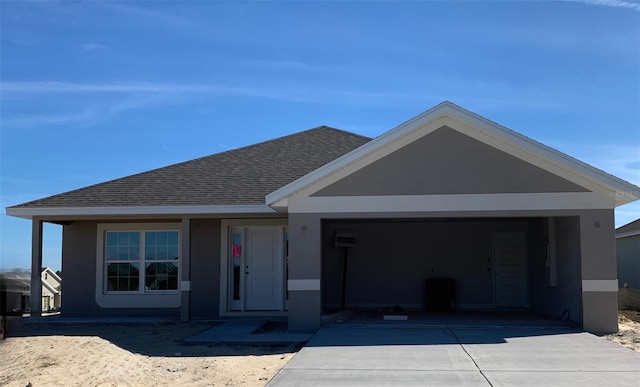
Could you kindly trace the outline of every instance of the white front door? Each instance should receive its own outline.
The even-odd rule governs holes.
[[[284,311],[286,307],[285,292],[286,272],[284,267],[286,235],[286,226],[265,225],[253,226],[238,225],[229,227],[227,254],[228,281],[226,286],[228,290],[227,297],[228,307],[227,311]]]
[[[499,307],[527,307],[526,251],[526,244],[525,233],[519,232],[513,232],[511,233],[493,233],[493,253],[495,284],[495,305]]]
[[[246,298],[245,302],[246,310],[283,310],[283,280],[282,227],[247,227],[247,249],[245,265],[245,281],[246,287],[245,294]]]

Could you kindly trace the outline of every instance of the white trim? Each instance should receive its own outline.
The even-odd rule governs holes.
[[[582,280],[582,292],[618,292],[618,279],[613,280]]]
[[[62,280],[61,279],[55,272],[53,272],[51,268],[47,267],[44,267],[41,273],[42,275],[45,271],[50,275],[59,283],[61,283]]]
[[[22,208],[6,208],[6,215],[30,219],[34,216],[110,216],[133,215],[173,215],[196,214],[222,214],[255,213],[274,213],[277,211],[266,205],[198,205],[194,206],[129,206],[107,207],[56,207],[40,208],[36,207]]]
[[[243,227],[260,226],[280,226],[284,227],[288,226],[288,218],[249,219],[241,218],[237,219],[222,219],[220,235],[221,239],[220,248],[220,279],[219,302],[219,316],[226,316],[243,315],[246,313],[252,313],[254,312],[236,311],[230,311],[229,292],[229,265],[228,261],[229,235],[229,228],[235,226]],[[241,286],[241,292],[244,291],[244,286]],[[260,315],[268,315],[268,313],[261,313]]]
[[[352,213],[375,212],[422,212],[467,211],[480,211],[545,210],[612,209],[614,204],[610,198],[605,198],[593,193],[579,192],[581,193],[546,193],[524,194],[475,194],[453,195],[412,195],[390,196],[353,196],[331,197],[311,197],[303,198],[290,202],[289,213]]]
[[[640,235],[640,229],[638,230],[634,230],[617,234],[616,235],[616,239],[618,239],[630,237],[638,235]]]
[[[605,193],[613,198],[616,206],[636,200],[640,197],[640,188],[560,152],[486,119],[446,101],[406,122],[339,158],[325,165],[266,196],[266,204],[279,207],[287,204],[282,201],[295,195],[308,195],[339,179],[338,174],[346,175],[356,170],[445,125],[558,175],[566,179],[593,190]]]
[[[289,279],[287,283],[289,291],[320,291],[320,279]]]
[[[42,285],[49,291],[51,295],[55,295],[60,294],[60,291],[59,291],[54,288],[48,283],[46,281],[42,281]]]
[[[190,291],[191,289],[191,281],[180,281],[180,290],[183,291]]]
[[[174,223],[98,223],[97,228],[96,261],[95,294],[95,300],[98,305],[103,308],[173,308],[181,306],[181,299],[180,288],[176,290],[172,291],[157,293],[109,293],[105,291],[105,284],[104,239],[105,231],[122,230],[142,231],[153,230],[169,230],[181,233],[181,223],[176,222]],[[180,271],[181,256],[177,263]],[[181,252],[180,245],[177,250]],[[179,236],[179,243],[182,243]]]

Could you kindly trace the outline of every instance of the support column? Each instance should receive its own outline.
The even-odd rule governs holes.
[[[31,270],[30,293],[30,297],[31,317],[40,317],[42,314],[42,286],[41,273],[42,269],[43,223],[39,218],[34,217],[32,220],[32,251]]]
[[[318,214],[295,214],[289,214],[289,278],[288,282],[289,300],[289,316],[288,331],[293,332],[315,332],[320,328],[321,322],[321,222]]]
[[[595,333],[610,333],[618,331],[617,307],[617,293],[618,287],[615,248],[615,232],[613,210],[590,210],[580,214],[580,245],[581,253],[583,329]]]
[[[186,217],[182,218],[181,231],[181,265],[180,269],[181,273],[181,281],[180,285],[181,293],[181,300],[180,313],[181,321],[190,321],[190,306],[191,284],[191,258],[190,254],[191,248],[190,242],[191,238],[190,226],[191,218]]]

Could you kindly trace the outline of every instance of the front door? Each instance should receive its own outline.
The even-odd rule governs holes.
[[[526,250],[525,233],[519,232],[514,232],[510,233],[493,233],[493,247],[495,298],[495,305],[498,307],[525,307],[527,303],[526,255]]]
[[[283,283],[282,279],[283,269],[282,242],[281,238],[282,228],[276,227],[248,227],[247,232],[247,250],[245,266],[246,302],[246,310],[281,310],[283,301]]]
[[[284,248],[285,228],[281,226],[231,226],[230,230],[229,263],[229,306],[231,311],[281,311],[285,309],[284,288]]]

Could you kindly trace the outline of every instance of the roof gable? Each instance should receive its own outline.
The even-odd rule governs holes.
[[[585,188],[483,143],[450,128],[444,126],[436,130],[337,181],[313,194],[312,196],[342,196],[417,195],[516,193],[563,192],[589,192]]]
[[[618,206],[637,199],[640,188],[586,164],[571,157],[479,116],[454,104],[446,101],[391,130],[362,146],[295,181],[269,194],[266,199],[268,205],[281,210],[286,208],[291,197],[310,197],[334,183],[389,155],[431,133],[443,127],[447,127],[478,141],[492,147],[562,179],[574,185],[573,191],[577,191],[576,187],[606,195]]]

